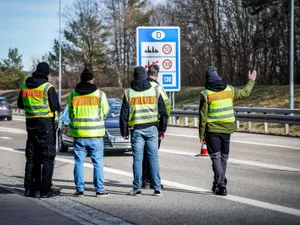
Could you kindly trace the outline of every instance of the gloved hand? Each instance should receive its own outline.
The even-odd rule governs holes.
[[[163,131],[159,131],[159,140],[165,139],[164,138],[164,132]]]

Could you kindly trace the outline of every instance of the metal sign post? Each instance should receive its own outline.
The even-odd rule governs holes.
[[[137,27],[136,36],[137,34],[137,65],[147,68],[151,65],[156,64],[160,67],[158,82],[163,86],[166,91],[179,91],[181,87],[180,78],[180,31],[179,27]]]
[[[290,33],[290,100],[289,98],[290,109],[294,109],[294,0],[291,0],[291,10]]]

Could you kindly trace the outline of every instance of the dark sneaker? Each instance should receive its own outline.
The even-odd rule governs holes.
[[[212,189],[211,189],[213,193],[216,193],[219,189],[218,185],[214,182],[213,183]]]
[[[128,194],[128,195],[135,196],[141,196],[142,194],[141,190],[136,190],[132,189]]]
[[[41,192],[40,197],[41,198],[48,198],[56,196],[59,196],[60,195],[60,191],[57,191],[51,190],[47,192]]]
[[[227,191],[226,187],[220,187],[219,190],[218,190],[214,193],[217,195],[226,196],[227,195]]]
[[[150,189],[154,189],[154,185],[152,184],[150,184]],[[162,185],[161,183],[161,189],[165,188],[164,187],[163,183]]]
[[[96,192],[96,197],[107,197],[109,195],[108,192],[104,191],[100,192]]]
[[[154,190],[154,196],[162,196],[163,195],[161,191],[156,190],[155,192]]]
[[[80,198],[84,197],[84,192],[77,192],[73,195]]]
[[[29,197],[35,197],[35,191],[32,189],[25,189],[24,196]]]
[[[151,188],[150,181],[146,180],[144,180],[142,184],[142,188],[145,189],[150,189]]]

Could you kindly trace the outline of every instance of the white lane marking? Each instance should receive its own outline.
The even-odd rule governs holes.
[[[171,154],[182,155],[189,156],[193,156],[197,155],[195,153],[180,151],[168,149],[161,148],[160,147],[159,152],[169,153]]]
[[[265,168],[278,170],[285,171],[296,172],[300,172],[300,169],[298,168],[289,167],[277,165],[261,163],[259,162],[246,160],[234,159],[232,159],[232,158],[228,160],[229,163],[236,164],[240,164],[252,166],[261,167]],[[171,154],[182,155],[189,156],[193,156],[197,155],[197,154],[189,152],[180,151],[161,148],[160,147],[159,152],[161,152]],[[210,159],[209,157],[201,156],[196,158],[205,159]]]
[[[0,132],[5,132],[14,133],[23,134],[27,134],[26,130],[20,129],[10,128],[4,127],[0,127]]]
[[[300,150],[300,147],[293,146],[281,145],[273,144],[261,143],[245,141],[235,140],[230,140],[231,142],[247,144],[254,145],[265,146],[272,147],[276,147],[286,149],[295,149]],[[167,135],[173,136],[184,137],[191,138],[195,138],[199,139],[199,137],[197,136],[190,135],[186,135],[171,133],[166,133],[165,136],[169,136]]]
[[[214,197],[223,198],[231,201],[253,206],[266,209],[275,211],[292,215],[300,217],[300,210],[298,209],[288,207],[275,204],[273,204],[261,201],[237,196],[233,195],[229,195],[222,197],[221,197],[213,195],[211,196]],[[165,185],[172,186],[176,188],[203,193],[204,192],[212,192],[209,190],[200,188],[188,185],[178,183],[165,180],[161,180]],[[132,173],[115,169],[104,167],[104,171],[107,172],[128,177],[133,177]],[[59,157],[55,157],[57,158],[55,160],[72,164],[74,164],[74,160],[67,159]],[[24,152],[13,150],[15,149],[3,147],[0,146],[0,150],[3,150],[18,153],[24,154]],[[84,167],[91,168],[94,166],[90,163],[84,163]]]
[[[13,121],[26,121],[24,117],[24,119],[20,118],[13,118]]]
[[[8,137],[0,137],[0,139],[8,140],[12,140],[12,138]]]
[[[280,166],[270,164],[266,164],[257,162],[244,160],[234,159],[232,159],[232,158],[227,161],[230,163],[237,164],[241,164],[260,167],[271,169],[273,169],[287,171],[296,172],[300,171],[300,169],[290,167]],[[172,154],[193,156],[197,155],[194,153],[187,152],[181,151],[171,150],[165,149],[160,149],[161,152],[169,153]],[[4,127],[0,127],[0,132],[2,131],[7,132],[23,134],[27,134],[26,130],[9,128]],[[202,158],[209,158],[207,157],[199,157]],[[190,137],[196,137],[194,136],[187,136]],[[179,135],[182,136],[184,135]]]
[[[300,150],[300,147],[283,145],[270,144],[266,143],[261,143],[245,141],[235,140],[230,140],[231,142],[238,143],[253,145],[264,146],[281,148],[286,149],[293,149]],[[27,134],[26,130],[3,127],[0,127],[0,132],[3,131],[14,133]],[[197,136],[190,135],[186,135],[171,133],[166,133],[166,137],[167,135],[174,136],[191,138],[195,138],[199,139],[199,137]]]

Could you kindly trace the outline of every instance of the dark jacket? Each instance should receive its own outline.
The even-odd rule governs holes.
[[[158,101],[158,107],[159,123],[151,123],[135,125],[133,129],[141,129],[149,127],[154,125],[157,126],[159,131],[165,132],[167,128],[167,123],[168,118],[165,104],[161,95],[160,94]],[[124,94],[123,100],[120,117],[120,127],[121,135],[124,137],[129,135],[128,123],[129,119],[129,104]],[[133,80],[131,83],[131,87],[133,90],[141,92],[149,89],[152,87],[149,81],[147,80]]]
[[[148,77],[147,80],[150,82],[154,82],[158,84],[160,83],[156,80],[152,78]]]
[[[31,118],[33,119],[28,119],[26,120],[26,124],[27,132],[39,133],[43,133],[49,130],[54,129],[54,118]],[[35,72],[32,76],[26,79],[26,86],[29,88],[36,88],[45,83],[48,82],[48,78],[46,74]],[[49,105],[52,112],[56,111],[60,112],[61,110],[57,94],[54,87],[50,87],[48,91],[48,95]],[[21,90],[20,91],[17,104],[19,108],[24,109],[24,107]]]
[[[97,90],[97,86],[94,84],[87,82],[81,82],[76,85],[75,90],[76,92],[82,95],[90,94],[96,91]]]

